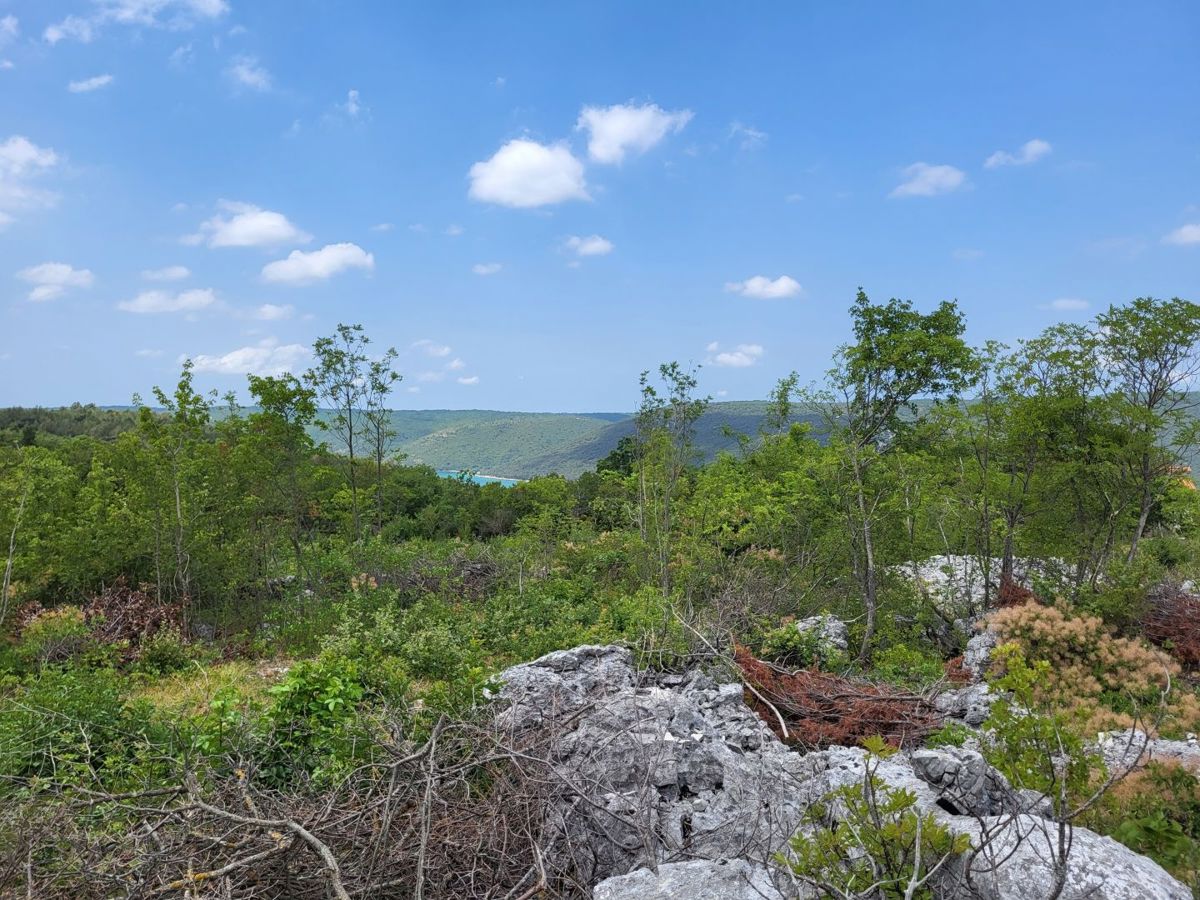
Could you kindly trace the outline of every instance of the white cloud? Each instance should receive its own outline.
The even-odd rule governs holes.
[[[377,232],[388,232],[394,229],[394,224],[389,222],[382,222],[371,226],[371,230]]]
[[[480,263],[472,266],[472,271],[476,274],[482,276],[488,276],[500,272],[502,268],[502,264],[493,262],[491,263]]]
[[[71,15],[58,23],[47,26],[43,33],[43,39],[52,45],[64,40],[73,40],[83,43],[89,43],[95,38],[96,30],[91,20]]]
[[[310,355],[308,347],[298,344],[280,345],[274,338],[267,338],[256,345],[243,347],[218,356],[200,354],[193,358],[196,372],[230,375],[256,374],[261,375],[279,375],[291,371],[306,360]]]
[[[599,256],[606,255],[614,250],[614,245],[608,240],[598,235],[589,236],[572,236],[567,239],[565,246],[580,256]]]
[[[2,59],[4,60],[0,60],[0,70],[11,70],[15,67],[12,61],[7,59]]]
[[[1163,242],[1169,244],[1182,246],[1200,244],[1200,223],[1192,223],[1181,226],[1163,237]]]
[[[505,144],[488,160],[475,163],[468,172],[471,180],[469,195],[472,199],[517,208],[530,208],[577,199],[589,200],[583,165],[565,144],[545,145],[526,139],[515,139]]]
[[[294,250],[284,259],[269,263],[262,268],[262,279],[268,282],[300,285],[326,279],[348,269],[357,268],[369,271],[374,269],[374,256],[355,244],[344,242],[327,245],[317,250],[309,252]]]
[[[734,350],[719,352],[714,356],[713,361],[717,366],[740,368],[754,366],[761,358],[765,352],[764,348],[757,344],[739,344]]]
[[[135,351],[135,355],[142,358],[156,358],[163,355],[163,351],[159,349],[144,348]]]
[[[73,93],[86,93],[96,91],[109,85],[115,80],[111,74],[101,74],[90,78],[69,82],[67,90]]]
[[[32,182],[58,164],[59,158],[53,149],[40,147],[21,135],[13,135],[0,144],[0,210],[5,223],[13,220],[11,213],[24,210],[52,207],[58,198],[54,193],[38,188]]]
[[[782,275],[773,280],[765,276],[757,275],[743,281],[737,282],[726,282],[725,291],[737,293],[743,296],[755,299],[778,299],[802,295],[803,291],[802,286],[790,276]]]
[[[195,55],[193,44],[191,42],[178,46],[169,56],[168,61],[171,66],[178,68],[184,68],[190,65],[194,61]]]
[[[985,160],[984,167],[990,169],[1005,166],[1020,166],[1032,164],[1052,152],[1052,144],[1040,139],[1032,139],[1023,144],[1015,154],[1004,151],[996,151]]]
[[[740,150],[752,150],[760,148],[766,143],[769,135],[765,132],[740,122],[736,121],[731,124],[729,135],[730,139],[740,139]]]
[[[184,280],[191,276],[191,272],[187,267],[180,265],[174,265],[156,269],[149,269],[141,271],[141,277],[145,280],[159,282],[168,282]]]
[[[429,339],[421,339],[412,343],[411,347],[423,353],[428,356],[440,358],[448,356],[451,352],[452,348]]]
[[[588,152],[591,159],[602,164],[620,164],[628,152],[644,153],[660,142],[669,134],[682,130],[694,115],[689,109],[667,112],[655,104],[635,105],[631,103],[602,107],[585,106],[581,112],[576,125],[577,130],[589,131]]]
[[[73,268],[70,264],[58,262],[47,262],[21,270],[16,277],[34,286],[28,296],[29,301],[42,302],[56,298],[71,288],[88,288],[94,283],[94,275],[90,270]]]
[[[238,85],[255,91],[264,92],[269,91],[272,86],[272,79],[268,70],[260,64],[256,58],[249,56],[239,56],[226,70],[226,74]]]
[[[18,37],[19,33],[19,22],[16,16],[9,14],[0,18],[0,46],[2,46]]]
[[[199,233],[185,238],[185,243],[197,243],[206,242],[211,247],[234,247],[273,246],[286,243],[308,243],[312,238],[293,224],[281,213],[263,209],[248,203],[221,200],[217,205],[225,214],[219,214],[201,224]]]
[[[348,91],[346,103],[341,107],[350,118],[357,118],[365,111],[365,107],[361,103],[359,91],[355,88]]]
[[[1090,304],[1085,300],[1077,298],[1060,298],[1052,301],[1049,305],[1050,309],[1058,311],[1081,311],[1089,308]]]
[[[428,230],[427,226],[422,223],[413,223],[407,226],[408,230],[414,233],[426,233]]]
[[[984,257],[984,251],[973,248],[958,248],[953,251],[952,255],[954,259],[962,261],[972,261]]]
[[[74,40],[84,43],[92,41],[104,25],[110,23],[140,27],[159,27],[174,30],[184,30],[203,20],[217,18],[230,10],[228,0],[95,0],[96,12],[88,17],[68,16],[61,22],[48,26],[43,33],[44,40],[53,45],[63,40]]]
[[[923,162],[917,162],[904,169],[905,180],[890,193],[890,197],[933,196],[951,192],[962,188],[966,183],[965,173],[951,165],[930,165]]]
[[[253,313],[253,318],[264,321],[275,321],[289,319],[295,314],[295,307],[289,304],[281,305],[269,304],[263,304],[256,308]]]
[[[713,353],[719,350],[719,342],[713,341],[706,345],[706,349],[709,353]]]
[[[118,308],[123,311],[140,314],[152,314],[186,312],[196,312],[211,306],[217,301],[213,291],[209,289],[194,289],[175,294],[161,290],[144,291],[131,300],[119,302]]]
[[[798,203],[804,201],[804,196],[799,193],[792,193],[785,196],[785,202],[790,203]]]
[[[447,370],[456,371],[465,368],[466,364],[461,358],[456,358],[446,365]]]
[[[459,384],[469,386],[477,385],[480,380],[478,376],[464,376],[456,379]]]
[[[451,224],[446,228],[444,233],[448,236],[455,237],[461,236],[466,231],[462,226],[455,224]]]

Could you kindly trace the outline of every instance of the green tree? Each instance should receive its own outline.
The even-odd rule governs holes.
[[[695,368],[687,371],[676,362],[661,364],[658,371],[660,385],[652,384],[649,371],[642,372],[639,382],[642,399],[635,419],[638,456],[636,470],[639,504],[639,528],[642,539],[653,548],[656,575],[663,597],[669,596],[671,587],[670,563],[674,541],[674,505],[678,497],[684,472],[694,461],[694,440],[695,424],[707,407],[710,397],[696,397],[697,381]]]
[[[319,338],[313,346],[316,363],[303,377],[331,413],[331,417],[317,420],[320,426],[334,433],[348,457],[347,478],[351,490],[352,531],[354,540],[361,538],[361,522],[356,465],[357,457],[357,442],[363,428],[362,415],[369,387],[368,376],[370,361],[367,351],[370,341],[361,325],[339,324],[333,336]]]
[[[1138,488],[1138,516],[1128,551],[1128,561],[1133,562],[1145,531],[1155,497],[1163,491],[1165,478],[1178,475],[1183,449],[1195,443],[1195,424],[1190,415],[1193,404],[1187,392],[1200,370],[1200,305],[1176,298],[1166,302],[1143,296],[1124,306],[1113,306],[1097,317],[1104,357],[1112,373],[1120,403],[1116,412],[1130,437],[1133,454],[1132,477]]]
[[[954,397],[971,383],[976,367],[975,356],[962,337],[966,324],[955,302],[944,302],[928,315],[917,312],[909,301],[893,299],[884,304],[872,304],[861,288],[850,310],[855,341],[839,348],[827,379],[828,391],[814,399],[819,400],[836,446],[843,452],[849,492],[848,520],[853,530],[851,548],[864,599],[866,621],[860,659],[868,660],[877,625],[879,579],[875,527],[884,493],[871,494],[871,471],[878,459],[893,450],[921,416],[915,400]]]

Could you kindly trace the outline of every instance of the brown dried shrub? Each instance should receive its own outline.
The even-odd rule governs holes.
[[[785,720],[788,735],[781,733],[777,716],[751,691],[745,699],[781,739],[809,748],[821,748],[837,745],[861,745],[868,737],[879,736],[895,747],[919,746],[927,734],[940,724],[939,715],[923,697],[898,691],[891,687],[814,670],[783,671],[752,656],[745,647],[735,647],[735,660],[747,683],[773,706]]]
[[[1188,593],[1176,586],[1169,586],[1151,595],[1148,601],[1147,610],[1141,621],[1141,629],[1147,639],[1166,650],[1178,662],[1188,670],[1200,669],[1200,596]]]
[[[1030,602],[1034,602],[1038,599],[1032,590],[1017,583],[1009,578],[1001,583],[996,596],[996,607],[1005,608],[1023,605]]]
[[[162,603],[145,591],[132,588],[122,578],[92,597],[83,606],[83,611],[95,637],[102,642],[118,646],[125,661],[136,658],[143,641],[165,630],[182,631],[182,608],[177,604]]]

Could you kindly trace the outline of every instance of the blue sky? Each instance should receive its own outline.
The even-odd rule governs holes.
[[[860,284],[874,297],[903,296],[924,307],[956,297],[968,316],[970,339],[1014,341],[1058,320],[1085,320],[1107,304],[1145,295],[1200,297],[1200,7],[1194,2],[644,4],[406,4],[333,0],[0,0],[0,404],[119,403],[175,378],[182,355],[194,358],[204,387],[241,388],[245,373],[304,369],[306,346],[340,322],[362,322],[377,344],[401,351],[399,406],[570,411],[631,409],[639,371],[672,358],[702,364],[701,388],[721,399],[759,399],[790,369],[816,379],[848,332],[847,308]]]

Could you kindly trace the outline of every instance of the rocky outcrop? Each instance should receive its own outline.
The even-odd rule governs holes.
[[[1119,731],[1100,733],[1096,742],[1096,748],[1100,753],[1110,773],[1120,775],[1143,766],[1152,761],[1177,764],[1200,776],[1200,744],[1194,735],[1189,735],[1187,740],[1175,740],[1149,737],[1138,728]]]
[[[990,594],[993,598],[1000,588],[1001,559],[992,559],[986,569],[979,557],[958,555],[942,555],[896,567],[895,572],[910,579],[922,595],[946,617],[969,619],[985,610],[985,598]],[[1032,588],[1035,581],[1047,581],[1053,584],[1066,584],[1061,562],[1053,560],[1015,559],[1012,582],[1022,587]]]
[[[848,627],[844,621],[831,616],[823,615],[806,618],[795,623],[795,628],[802,634],[815,634],[823,649],[834,650],[844,653],[848,648],[849,634]]]
[[[785,747],[745,703],[740,683],[722,683],[701,672],[667,678],[637,675],[628,651],[618,647],[581,647],[509,669],[500,676],[498,723],[516,743],[539,736],[561,789],[544,825],[559,869],[592,886],[600,900],[796,897],[800,890],[778,866],[778,855],[805,822],[805,813],[836,788],[863,783],[869,760],[864,750],[839,747],[806,754]],[[1054,879],[1058,824],[1035,814],[1034,803],[1013,790],[978,754],[966,749],[917,750],[879,761],[875,775],[888,787],[911,791],[919,808],[989,851],[965,857],[940,873],[940,897],[1046,897]],[[1150,861],[1105,838],[1075,828],[1064,896],[1117,900],[1190,897],[1190,892]]]
[[[597,900],[784,900],[784,896],[773,883],[767,870],[744,860],[698,860],[660,865],[657,872],[647,869],[640,869],[628,874],[607,879],[596,886],[593,896]]]

